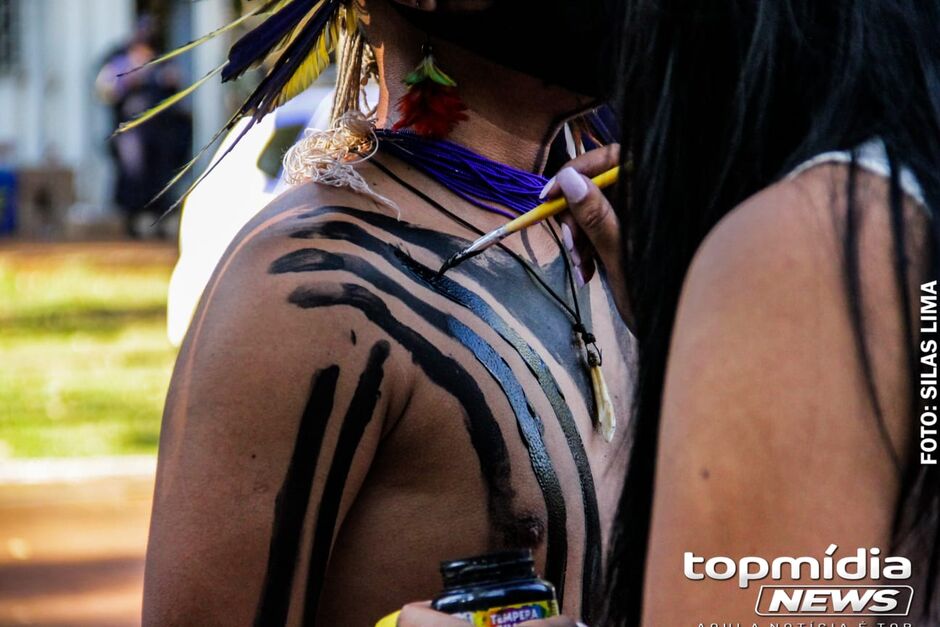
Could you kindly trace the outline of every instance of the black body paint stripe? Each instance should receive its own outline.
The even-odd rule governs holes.
[[[565,585],[567,554],[567,513],[562,489],[542,437],[543,425],[527,401],[524,390],[509,366],[497,352],[477,334],[456,319],[449,317],[448,325],[453,335],[472,352],[479,362],[484,365],[494,380],[503,390],[516,416],[519,429],[529,455],[532,468],[545,500],[548,518],[548,528],[546,568],[546,576],[559,590],[559,604],[563,603],[563,592]]]
[[[373,417],[380,394],[380,389],[384,376],[384,365],[390,353],[390,344],[381,340],[372,347],[365,370],[361,376],[342,424],[332,461],[327,476],[314,529],[304,608],[304,625],[315,625],[318,607],[334,536],[336,523],[345,486],[352,463],[366,429]]]
[[[324,270],[344,269],[365,280],[405,303],[414,312],[442,332],[453,335],[456,327],[464,329],[461,334],[455,335],[477,358],[487,369],[502,388],[513,410],[529,456],[531,465],[544,498],[548,519],[546,577],[563,591],[567,559],[567,516],[563,493],[555,471],[541,437],[541,426],[525,399],[524,391],[512,371],[483,339],[454,318],[423,302],[399,284],[387,277],[379,277],[367,262],[357,257],[326,252],[314,249],[305,249],[288,254],[272,264],[272,270],[284,271],[293,262],[297,272],[313,271],[317,265],[316,258],[320,258],[320,267]],[[362,237],[370,240],[381,250],[389,249],[387,245],[363,232]],[[345,223],[343,227],[360,228]],[[397,259],[390,257],[390,261],[397,263]],[[499,372],[498,376],[493,372],[496,368]],[[528,425],[534,421],[533,429]],[[492,356],[497,355],[497,362]]]
[[[344,265],[339,258],[326,258],[320,251],[313,249],[300,249],[287,254],[274,261],[269,268],[269,274],[301,273],[305,272],[335,270],[343,269]]]
[[[333,222],[311,227],[302,231],[303,237],[322,237],[348,241],[368,251],[381,256],[392,264],[404,268],[412,276],[432,289],[471,311],[492,328],[515,349],[537,380],[550,403],[566,439],[579,476],[585,519],[585,550],[584,554],[582,600],[586,612],[591,605],[589,594],[600,578],[601,566],[601,533],[595,484],[585,448],[572,413],[556,380],[540,355],[479,296],[447,277],[438,277],[437,273],[396,250],[356,225],[348,222]],[[339,269],[340,260],[333,258],[322,258],[321,269]],[[364,278],[374,274],[361,266],[351,271]],[[312,253],[302,250],[294,253],[299,260]],[[306,266],[316,265],[316,259],[310,258]],[[588,389],[586,398],[593,399],[592,392]],[[574,355],[574,359],[581,359],[581,355]]]
[[[329,416],[332,412],[339,368],[333,366],[316,373],[313,380],[310,396],[299,426],[294,449],[283,484],[276,498],[267,568],[254,622],[256,626],[282,625],[286,622],[304,522],[312,489],[313,479]]]
[[[482,285],[505,307],[512,317],[527,328],[538,330],[548,351],[559,364],[580,358],[570,319],[528,276],[518,263],[502,250],[494,247],[484,256],[477,257],[461,265],[459,270]],[[347,216],[387,233],[402,241],[431,251],[445,259],[469,245],[469,241],[458,237],[418,227],[391,217],[347,207],[325,206],[302,214],[299,219],[310,219],[341,215]],[[332,221],[301,228],[294,233],[293,237],[304,239],[320,235],[334,239],[342,239],[357,243],[357,239],[348,238],[340,228],[349,222]],[[566,283],[564,261],[559,258],[542,271],[548,282],[564,291]],[[591,384],[587,373],[577,369],[573,374],[576,384],[587,398],[591,398]],[[531,285],[532,289],[518,290],[520,284]],[[590,320],[590,310],[585,310],[585,320]],[[335,227],[331,232],[323,231]],[[360,228],[358,232],[367,233]]]
[[[398,257],[402,264],[415,277],[458,304],[470,310],[515,349],[535,377],[551,405],[566,439],[579,476],[585,519],[585,543],[582,596],[582,612],[586,619],[592,605],[590,595],[600,577],[601,561],[601,533],[595,483],[585,448],[573,416],[556,379],[538,353],[478,295],[445,276],[440,278],[436,272],[399,252]]]
[[[416,331],[394,319],[384,302],[366,289],[357,285],[346,284],[334,288],[322,286],[296,288],[289,298],[289,302],[305,309],[344,305],[358,309],[374,324],[383,330],[410,353],[415,363],[431,381],[452,394],[465,409],[467,414],[465,422],[473,446],[478,456],[481,472],[488,491],[488,508],[492,522],[504,543],[511,540],[516,533],[512,526],[517,521],[512,509],[515,493],[510,482],[511,470],[508,451],[499,426],[486,402],[485,396],[472,376],[457,361],[443,353]]]

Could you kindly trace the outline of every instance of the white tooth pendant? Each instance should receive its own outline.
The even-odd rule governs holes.
[[[617,420],[601,366],[602,361],[599,353],[594,347],[587,347],[588,361],[596,407],[595,426],[600,432],[606,442],[612,442],[617,429]]]

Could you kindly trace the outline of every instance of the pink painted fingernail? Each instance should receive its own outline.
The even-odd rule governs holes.
[[[574,247],[573,236],[569,226],[563,222],[561,226],[562,241],[567,251],[570,253],[574,252]]]
[[[569,255],[572,262],[575,266],[579,266],[581,263],[581,259],[576,247],[575,246],[573,240],[573,235],[568,224],[562,223],[561,228],[562,238],[562,242]]]
[[[550,192],[554,186],[556,182],[556,177],[552,177],[546,184],[541,191],[539,195],[539,200],[544,200]]]
[[[579,268],[580,268],[582,261],[579,253],[575,247],[569,253],[572,263]]]
[[[583,271],[579,263],[574,263],[574,276],[576,284],[579,288],[583,288],[586,284],[586,282]]]
[[[579,172],[570,167],[562,169],[557,176],[558,183],[563,193],[569,202],[574,203],[580,203],[587,197],[589,190],[586,180]]]

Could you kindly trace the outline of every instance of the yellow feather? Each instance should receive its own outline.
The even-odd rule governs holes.
[[[272,110],[304,91],[317,79],[330,62],[330,53],[334,51],[339,38],[342,10],[337,10],[310,53],[276,98],[276,103],[266,110]],[[294,0],[269,0],[257,9],[216,30],[209,34],[172,51],[137,69],[161,63],[178,56],[221,34],[233,29],[254,16],[279,12]],[[125,132],[142,124],[181,101],[223,70],[227,63],[223,63],[198,81],[131,120],[122,124],[115,133]],[[229,120],[201,150],[184,166],[175,175],[154,198],[151,202],[163,196],[179,183],[198,163],[212,146],[241,119],[253,114],[258,118],[259,111],[248,111],[243,108],[235,112]],[[327,0],[320,0],[291,32],[281,40],[269,56],[277,56],[296,38],[323,7]],[[178,207],[195,187],[211,173],[220,161],[216,161],[193,181],[182,195],[164,214],[161,219]],[[248,125],[225,154],[227,155],[252,125]]]
[[[181,168],[176,174],[152,199],[151,203],[163,196],[178,184],[198,163],[216,143],[228,132],[234,128],[238,121],[244,117],[240,112],[236,112],[213,136],[186,165]],[[185,191],[157,220],[161,220],[178,207],[188,196],[215,168],[232,150],[249,129],[250,125],[244,129],[235,141],[231,143],[225,153],[218,158],[189,185]]]
[[[273,13],[282,9],[290,0],[270,0],[257,9],[246,14],[204,36],[185,44],[127,72],[128,74],[163,63],[181,55],[239,26],[251,18],[268,13]]]
[[[336,48],[339,38],[341,17],[339,11],[324,30],[308,56],[287,83],[275,101],[274,107],[278,107],[292,99],[310,87],[330,64],[330,55]]]
[[[280,53],[302,33],[312,18],[320,11],[327,0],[319,0],[315,6],[309,10],[305,17],[301,19],[291,32],[273,49],[271,54],[275,55]]]
[[[354,6],[351,4],[344,7],[343,11],[344,15],[343,23],[345,27],[346,35],[351,36],[357,32],[359,27],[358,20],[358,15]]]
[[[222,64],[188,87],[172,95],[153,107],[145,111],[128,121],[121,123],[114,133],[119,134],[137,127],[143,124],[181,101],[219,73],[223,68],[225,64]]]

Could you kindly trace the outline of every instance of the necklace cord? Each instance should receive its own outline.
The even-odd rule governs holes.
[[[514,259],[541,288],[559,304],[562,308],[575,322],[574,327],[575,332],[580,335],[584,344],[593,346],[600,360],[600,352],[596,344],[596,338],[587,328],[584,323],[576,286],[574,282],[572,262],[553,225],[546,221],[547,226],[552,237],[559,249],[565,266],[566,281],[571,292],[574,308],[553,290],[530,263],[502,243],[496,245]],[[483,235],[484,231],[445,207],[427,194],[405,180],[376,158],[370,162],[392,180],[458,224],[478,235]]]

